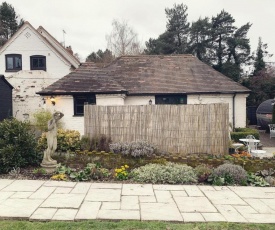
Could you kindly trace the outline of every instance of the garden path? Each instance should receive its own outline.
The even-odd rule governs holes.
[[[0,179],[0,219],[26,219],[32,221],[48,221],[61,220],[70,221],[96,219],[115,220],[154,220],[188,222],[209,222],[213,221],[263,223],[275,223],[275,187],[251,187],[229,186],[220,187],[214,186],[182,185],[163,185],[141,184],[67,182],[51,181],[27,180],[18,180]]]

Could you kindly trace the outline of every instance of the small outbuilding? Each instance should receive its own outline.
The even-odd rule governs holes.
[[[0,75],[0,121],[12,116],[12,95],[13,86],[5,79],[4,75]]]

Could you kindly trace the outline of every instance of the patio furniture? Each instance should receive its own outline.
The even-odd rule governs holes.
[[[270,131],[270,139],[273,137],[275,137],[275,124],[268,124]]]
[[[249,154],[253,155],[251,156],[259,157],[267,152],[264,150],[258,150],[257,147],[260,142],[260,140],[254,139],[256,138],[252,135],[249,135],[245,138],[247,139],[240,139],[241,142],[242,140],[247,147]]]
[[[234,147],[235,151],[235,153],[238,153],[238,149],[243,146],[245,145],[241,143],[233,143],[232,146]]]

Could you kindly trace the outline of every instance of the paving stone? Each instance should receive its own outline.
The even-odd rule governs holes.
[[[141,220],[153,220],[172,221],[183,221],[183,219],[175,203],[140,203],[141,216]]]
[[[101,209],[104,210],[119,210],[121,206],[121,202],[102,202],[102,204]]]
[[[38,208],[32,215],[30,218],[30,220],[31,220],[48,221],[52,219],[54,215],[57,211],[57,209],[55,208]]]
[[[271,209],[268,205],[263,202],[263,200],[259,199],[244,199],[247,203],[248,204],[254,209],[258,212],[264,214],[262,213],[269,214],[274,214],[275,212],[275,210]]]
[[[198,187],[194,185],[184,185],[184,187],[183,185],[184,189],[188,195],[189,196],[194,197],[198,197],[202,196],[203,197],[204,195]]]
[[[118,183],[92,183],[90,188],[93,189],[105,188],[106,189],[120,189],[122,188],[122,184]]]
[[[213,204],[230,204],[246,205],[246,202],[245,202],[233,192],[229,190],[221,190],[219,191],[206,191],[204,192],[206,196]]]
[[[12,196],[15,192],[0,192],[0,203]]]
[[[174,197],[174,199],[181,212],[205,212],[203,213],[212,212],[217,212],[216,208],[211,204],[207,198],[203,197]]]
[[[248,221],[248,222],[253,223],[275,223],[275,214],[245,214],[247,213],[243,214]]]
[[[156,202],[156,200],[155,196],[139,196],[139,202],[144,203],[149,203]]]
[[[171,191],[165,191],[155,190],[155,194],[157,201],[157,202],[162,203],[171,203],[171,202],[173,203],[174,201],[171,193],[169,192]]]
[[[85,194],[51,194],[44,202],[41,206],[41,207],[56,208],[79,208],[83,200],[84,200]]]
[[[203,217],[200,213],[182,213],[182,215],[184,222],[205,222],[204,218]]]
[[[90,189],[87,194],[85,198],[85,200],[90,201],[112,201],[110,202],[120,201],[121,191],[120,189]]]
[[[216,191],[214,187],[212,186],[205,186],[207,185],[203,186],[205,185],[201,185],[197,187],[202,191]]]
[[[188,196],[186,192],[184,191],[170,191],[173,197],[187,197]]]
[[[172,191],[177,191],[181,190],[184,191],[184,189],[182,185],[153,185],[153,189],[155,190],[159,190]]]
[[[248,214],[258,213],[257,211],[250,206],[243,206],[237,205],[233,205],[234,208],[239,212],[243,214],[245,213]]]
[[[72,188],[58,187],[58,189],[57,187],[53,193],[58,194],[67,194],[71,192]]]
[[[259,199],[273,210],[275,211],[275,199]]]
[[[14,182],[3,189],[1,190],[4,191],[8,191],[25,192],[33,192],[35,191],[44,184],[44,181],[34,180],[16,180],[18,181],[14,181]]]
[[[4,188],[8,186],[9,185],[14,182],[14,180],[4,179],[0,179],[0,191]]]
[[[81,220],[96,219],[98,214],[98,212],[101,206],[101,202],[91,202],[85,201],[81,206],[75,218],[75,220]]]
[[[91,185],[91,183],[77,183],[75,187],[74,187],[70,193],[77,194],[75,193],[80,194],[86,194],[88,191]]]
[[[230,186],[229,188],[239,196],[242,198],[273,198],[273,195],[269,193],[265,193],[261,188],[255,187],[249,187],[251,186],[243,187],[236,187]]]
[[[146,196],[150,195],[152,196],[154,195],[153,188],[151,184],[123,184],[122,189],[122,195],[131,195]]]
[[[73,188],[76,184],[76,182],[72,182],[58,181],[49,181],[45,182],[43,186],[52,187],[68,187]]]
[[[52,220],[59,220],[70,221],[74,221],[76,215],[78,210],[76,209],[58,209],[54,216],[53,216]]]
[[[139,210],[139,203],[138,196],[122,196],[121,199],[121,209],[124,210]]]
[[[214,191],[219,191],[230,190],[227,186],[214,186],[212,187],[216,190]]]
[[[107,220],[111,219],[114,220],[140,220],[140,212],[136,210],[99,210],[98,214],[97,219],[103,219]]]
[[[41,187],[28,198],[35,199],[45,199],[49,197],[53,192],[56,188],[57,187],[45,187],[43,186]]]
[[[247,222],[247,220],[235,209],[234,209],[232,205],[215,205],[219,211],[225,218],[227,221],[232,222]]]
[[[205,221],[210,222],[223,222],[227,220],[219,213],[201,213],[205,220]]]
[[[32,192],[15,192],[10,198],[14,199],[15,198],[27,198],[32,195]]]
[[[42,200],[26,199],[8,199],[0,203],[0,217],[12,217],[29,218],[32,214],[39,206],[43,201]]]

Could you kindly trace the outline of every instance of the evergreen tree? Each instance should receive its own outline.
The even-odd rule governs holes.
[[[216,17],[212,17],[212,38],[214,51],[217,58],[213,66],[215,69],[221,72],[222,70],[223,62],[224,64],[227,54],[227,41],[230,36],[236,28],[232,25],[235,21],[235,19],[228,13],[223,10]]]
[[[100,49],[96,52],[92,52],[86,59],[87,62],[93,62],[103,64],[107,64],[113,61],[114,60],[114,56],[110,50],[106,49],[104,52]]]
[[[266,55],[269,53],[265,50],[267,49],[267,44],[263,44],[261,37],[259,37],[258,45],[255,58],[254,59],[254,70],[253,75],[257,75],[260,71],[264,70],[266,66],[265,63],[264,59],[264,55]]]
[[[190,42],[188,44],[187,53],[190,53],[197,57],[200,60],[206,63],[210,64],[213,58],[212,42],[211,35],[211,29],[212,27],[210,21],[209,23],[209,18],[205,17],[207,18],[201,19],[200,17],[198,21],[192,23],[190,30],[190,39],[189,37]]]
[[[20,19],[19,21],[19,17],[16,13],[14,7],[6,2],[3,2],[0,6],[0,45],[2,45],[17,31],[24,22],[23,19]]]
[[[185,53],[187,46],[188,39],[189,29],[190,24],[187,21],[188,14],[187,13],[188,8],[186,5],[180,4],[179,5],[175,4],[174,3],[174,7],[170,9],[168,8],[165,9],[166,16],[168,20],[166,26],[166,31],[170,37],[172,37],[174,41],[173,41],[175,48],[176,53]]]
[[[171,54],[175,53],[179,54],[186,53],[187,49],[189,29],[189,25],[190,25],[187,21],[187,9],[188,9],[186,5],[180,4],[178,6],[176,3],[172,9],[166,8],[165,10],[166,16],[168,20],[166,26],[166,31],[162,34],[156,39],[150,38],[148,42],[146,42],[146,46],[145,53],[148,54]]]

